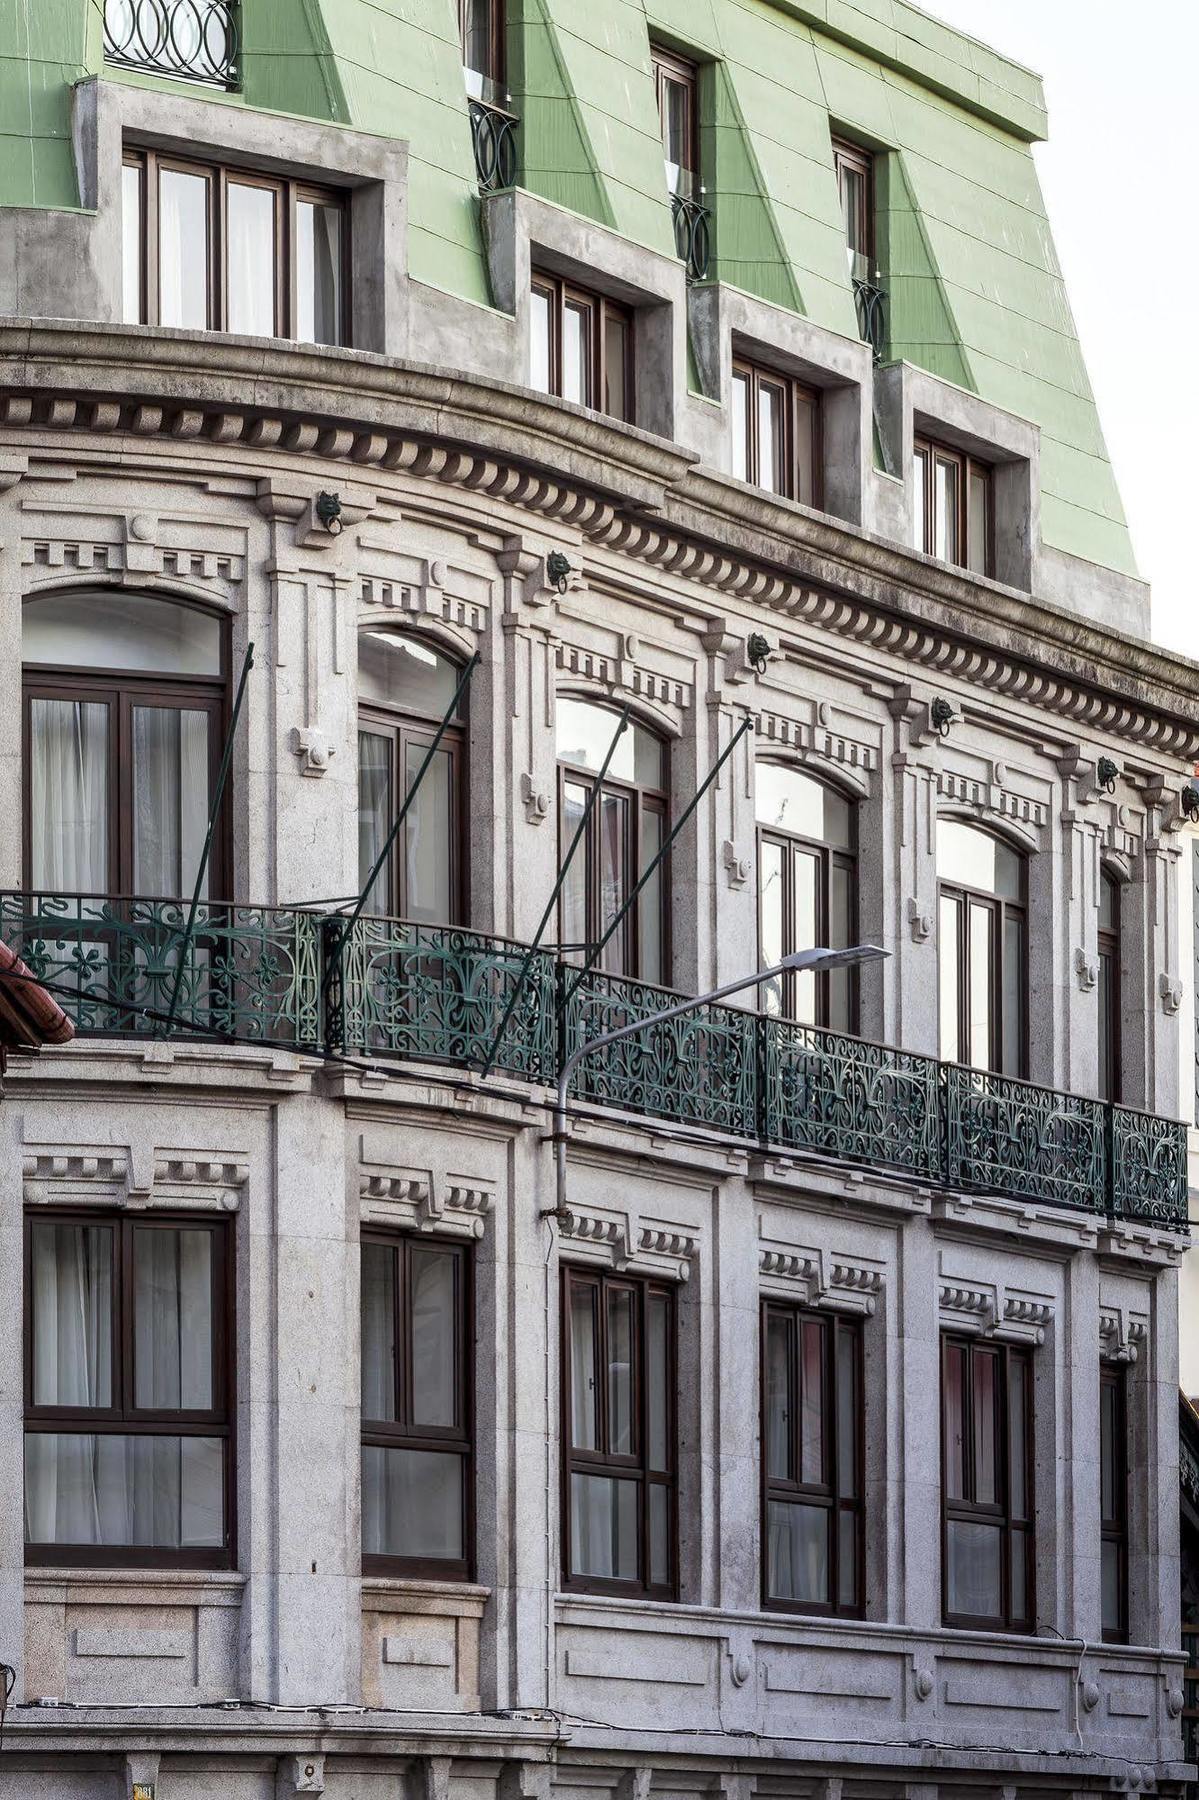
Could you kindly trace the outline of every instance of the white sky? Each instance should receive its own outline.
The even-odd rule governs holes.
[[[1199,495],[1192,438],[1199,423],[1199,218],[1193,181],[1199,112],[1194,73],[1199,65],[1199,0],[984,0],[922,0],[925,9],[1043,75],[1051,140],[1035,150],[1053,232],[1142,575],[1153,583],[1153,637],[1198,659],[1196,544],[1199,539]]]

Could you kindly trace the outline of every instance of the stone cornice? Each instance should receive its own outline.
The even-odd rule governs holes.
[[[372,470],[400,470],[520,508],[578,533],[584,540],[769,611],[782,629],[791,620],[917,665],[932,678],[955,678],[1052,715],[1073,730],[1098,730],[1180,760],[1199,756],[1199,683],[1191,663],[1028,596],[966,575],[860,531],[697,468],[693,454],[643,432],[518,389],[371,355],[202,334],[151,332],[128,327],[0,321],[0,420],[12,427],[86,432],[112,439],[155,437],[344,460],[368,481]]]

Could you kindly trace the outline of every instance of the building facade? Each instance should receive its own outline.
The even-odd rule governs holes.
[[[1148,644],[1148,615],[1044,217],[1030,147],[1045,131],[1037,78],[896,0],[866,13],[831,0],[493,1],[47,1],[0,28],[9,153],[0,176],[0,936],[69,1013],[78,1040],[10,1061],[0,1125],[0,1660],[10,1668],[0,1793],[111,1800],[664,1795],[1041,1796],[1181,1790],[1183,1667],[1179,1630],[1178,1272],[1186,1241],[1186,1129],[1178,1123],[1186,789],[1199,749],[1194,669]],[[738,1003],[652,1016],[810,947],[870,944],[887,960],[773,977]],[[582,1057],[559,1121],[554,1086],[572,1051],[640,1019],[646,1029]]]

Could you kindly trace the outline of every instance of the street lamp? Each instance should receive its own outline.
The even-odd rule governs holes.
[[[588,1055],[651,1027],[721,1000],[732,994],[761,984],[790,971],[821,972],[885,957],[891,953],[878,945],[865,944],[839,949],[816,947],[794,952],[769,968],[739,978],[705,994],[685,999],[638,1020],[584,1042],[567,1057],[559,1075],[554,1113],[554,1132],[556,1175],[556,1213],[560,1218],[565,1210],[566,1178],[566,1144],[565,1137],[567,1088],[574,1069]]]

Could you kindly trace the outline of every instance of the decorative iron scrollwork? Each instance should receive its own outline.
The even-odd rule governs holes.
[[[104,0],[104,55],[108,63],[229,89],[239,86],[239,7],[235,0]]]
[[[469,100],[469,112],[477,179],[482,193],[496,192],[509,188],[514,184],[516,171],[516,117],[476,97]]]
[[[699,282],[707,278],[710,260],[710,208],[691,196],[671,192],[670,196],[677,254],[684,263],[688,281]]]
[[[860,337],[872,347],[874,361],[879,363],[882,359],[886,338],[886,291],[876,282],[860,276],[854,276],[852,282]]]

